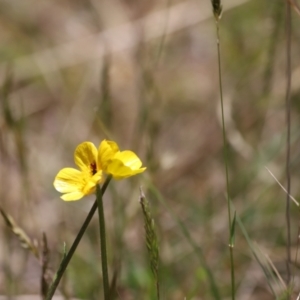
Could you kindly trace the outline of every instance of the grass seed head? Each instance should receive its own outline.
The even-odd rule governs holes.
[[[211,0],[211,1],[213,8],[213,12],[216,20],[218,21],[221,17],[222,13],[222,9],[221,0]]]
[[[156,280],[158,275],[159,256],[158,241],[155,229],[155,223],[152,217],[150,208],[149,203],[142,191],[141,189],[140,201],[144,218],[144,225],[146,236],[146,244],[150,260],[150,262],[151,270]]]

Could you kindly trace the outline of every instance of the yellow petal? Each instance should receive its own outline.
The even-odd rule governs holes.
[[[79,191],[81,190],[83,184],[82,177],[82,172],[72,168],[65,168],[60,171],[59,172],[55,178],[54,182],[54,186],[57,191],[63,193],[69,193]]]
[[[108,165],[115,154],[119,152],[119,148],[117,144],[114,142],[105,140],[101,142],[101,143],[98,150],[98,160],[99,168],[100,168],[105,171],[106,171]]]
[[[84,142],[77,146],[77,147],[75,151],[74,158],[76,165],[83,171],[87,171],[92,172],[91,176],[92,175],[94,170],[97,171],[97,165],[96,167],[98,153],[97,149],[93,143],[89,142]]]
[[[115,179],[122,179],[130,177],[140,173],[144,172],[146,168],[138,168],[134,169],[130,167],[125,165],[124,162],[118,159],[114,159],[108,166],[107,171],[107,173],[111,174]]]
[[[98,171],[95,175],[87,180],[83,188],[83,192],[87,195],[94,193],[96,189],[96,185],[101,182],[102,178],[102,171]]]
[[[60,197],[65,201],[80,200],[83,196],[91,194],[95,192],[96,186],[102,179],[102,171],[98,171],[93,177],[89,171],[82,172],[72,168],[65,168],[60,171],[57,175],[54,182],[54,186],[56,190],[62,193],[66,194]]]
[[[123,162],[124,165],[129,167],[133,170],[137,170],[138,169],[142,166],[142,162],[141,161],[135,153],[131,151],[124,151],[117,153],[114,157],[114,159],[117,159]]]
[[[124,179],[138,174],[143,172],[147,169],[146,168],[142,168],[137,170],[132,171],[131,169],[123,165],[122,166],[120,161],[115,161],[109,166],[109,169],[108,173],[112,175],[116,180]]]
[[[63,199],[65,201],[73,201],[80,200],[84,195],[85,197],[85,194],[81,192],[71,192],[73,193],[68,193],[63,195],[62,197],[61,195],[61,199]]]

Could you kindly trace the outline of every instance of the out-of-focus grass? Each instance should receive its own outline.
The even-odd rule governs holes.
[[[150,178],[194,241],[200,247],[224,299],[230,294],[230,266],[227,245],[228,230],[227,225],[221,130],[219,115],[216,48],[213,16],[200,22],[172,31],[182,19],[171,19],[166,29],[162,23],[155,38],[147,38],[148,24],[133,33],[134,42],[123,34],[116,39],[121,46],[117,50],[101,43],[99,53],[105,48],[108,56],[97,56],[97,47],[91,48],[86,46],[94,45],[100,32],[128,24],[155,12],[163,11],[165,18],[181,2],[173,1],[143,3],[135,1],[89,1],[84,5],[79,1],[18,1],[0,2],[1,12],[0,21],[1,87],[7,77],[7,69],[11,69],[12,83],[6,99],[0,97],[1,205],[33,239],[41,239],[41,231],[46,232],[50,251],[50,265],[55,271],[62,256],[63,242],[70,246],[92,203],[93,197],[72,203],[62,202],[51,184],[59,168],[73,165],[72,155],[76,145],[85,140],[90,140],[97,144],[104,138],[114,138],[123,149],[132,149],[140,155],[148,169],[147,174],[122,182],[113,182],[108,193],[104,198],[107,223],[110,273],[118,273],[117,288],[118,299],[156,299],[144,241],[143,220],[138,200],[139,186],[144,185],[158,228],[161,260],[160,279],[162,299],[213,299],[209,286],[207,274],[197,258],[197,254],[180,230],[179,225],[154,194],[148,190],[146,178]],[[226,8],[234,1],[223,2],[224,10],[221,26],[224,95],[229,145],[229,169],[232,200],[248,234],[270,257],[284,277],[285,251],[285,195],[263,167],[268,166],[280,181],[284,183],[285,161],[285,113],[284,109],[285,65],[284,6],[282,2],[253,0],[231,9]],[[4,222],[0,220],[0,293],[6,295],[39,293],[40,267],[6,230]],[[101,273],[98,268],[99,254],[97,221],[93,220],[72,261],[63,284],[65,293],[86,299],[99,299],[101,294]],[[249,246],[241,231],[237,228],[235,255],[235,266],[239,299],[273,299],[263,272],[253,257]],[[299,17],[293,13],[292,55],[294,80],[292,87],[292,195],[297,198],[299,191],[299,141],[299,111],[298,107],[299,89]],[[183,19],[194,18],[197,7],[200,18],[211,10],[210,1],[188,2]],[[292,237],[294,252],[296,248],[299,212],[292,206]],[[16,126],[11,125],[5,117],[6,102]],[[78,46],[70,52],[66,45],[73,42]],[[163,40],[161,56],[157,64],[157,53]],[[106,31],[109,40],[116,31]],[[26,173],[22,172],[22,160],[26,163]],[[86,42],[89,37],[94,43]]]

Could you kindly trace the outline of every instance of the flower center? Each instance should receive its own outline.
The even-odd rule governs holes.
[[[95,175],[97,172],[97,167],[96,162],[94,162],[90,164],[91,171],[92,175]]]

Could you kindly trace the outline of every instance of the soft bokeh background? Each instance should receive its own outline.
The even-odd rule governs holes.
[[[93,196],[71,203],[63,202],[53,187],[54,177],[61,168],[74,165],[73,152],[79,143],[88,140],[98,145],[103,138],[116,140],[121,148],[135,150],[148,168],[144,174],[122,182],[112,181],[105,197],[110,274],[117,274],[117,299],[156,299],[144,239],[143,218],[139,202],[139,188],[141,184],[151,206],[159,237],[161,261],[160,278],[163,299],[213,299],[199,250],[192,245],[197,245],[215,278],[222,300],[230,296],[230,266],[228,246],[228,228],[221,126],[215,25],[209,0],[99,0],[81,1],[77,0],[39,1],[1,0],[0,5],[0,75],[2,89],[0,107],[0,150],[1,160],[0,205],[32,239],[41,242],[43,231],[47,236],[50,253],[49,266],[55,272],[62,256],[64,241],[69,248],[94,200]],[[239,216],[249,236],[258,246],[261,260],[269,256],[284,279],[286,253],[285,194],[265,168],[269,168],[281,183],[285,184],[285,144],[286,138],[285,107],[286,64],[285,1],[237,0],[223,0],[224,11],[220,27],[225,114],[229,151],[230,194]],[[31,295],[40,293],[41,266],[31,252],[22,248],[1,217],[0,225],[0,295]],[[102,297],[98,224],[95,216],[76,253],[61,284],[58,294],[71,295],[81,299],[98,299]],[[237,299],[273,299],[268,283],[278,290],[278,283],[266,278],[239,226],[236,227],[235,266],[237,281]],[[292,196],[299,196],[299,135],[300,17],[293,10],[292,55],[292,144],[291,168]],[[292,204],[292,232],[293,258],[297,251],[298,211]],[[295,268],[295,293],[300,292]]]

